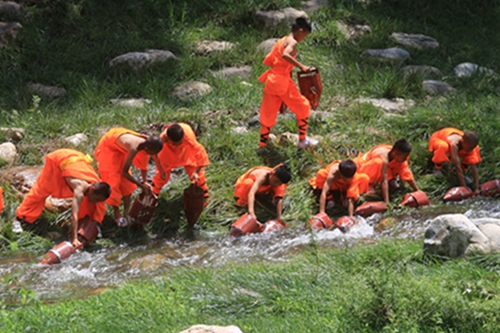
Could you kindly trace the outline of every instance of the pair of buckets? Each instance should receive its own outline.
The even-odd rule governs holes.
[[[399,205],[413,208],[417,208],[423,206],[429,205],[430,202],[428,197],[425,192],[418,190],[405,195]],[[387,211],[387,204],[381,200],[376,202],[367,202],[359,206],[355,210],[355,214],[361,216],[365,218],[377,213],[383,213]]]
[[[345,233],[351,229],[356,223],[356,218],[349,216],[343,216],[338,219],[334,222],[331,219],[326,213],[318,213],[309,220],[306,225],[307,228],[316,229],[329,229],[333,227],[338,229]]]
[[[274,219],[270,220],[264,224],[260,223],[249,214],[245,213],[236,221],[232,224],[229,232],[230,236],[235,237],[239,237],[245,235],[256,233],[269,232],[275,231],[282,230],[287,226],[281,219]]]
[[[457,186],[459,187],[454,187],[448,190],[443,197],[444,201],[449,202],[455,202],[465,200],[475,195],[468,187],[464,186]],[[488,197],[492,197],[496,198],[500,197],[500,180],[496,179],[483,183],[481,186],[481,195]]]
[[[85,218],[79,220],[78,227],[78,239],[83,245],[77,248],[73,246],[71,242],[67,241],[64,241],[54,247],[45,254],[40,263],[49,265],[53,264],[57,264],[66,259],[78,250],[82,248],[91,242],[95,240],[99,232],[97,222],[91,220],[87,215]]]

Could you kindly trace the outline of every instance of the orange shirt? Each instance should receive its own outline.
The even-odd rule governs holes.
[[[294,66],[285,60],[282,56],[285,48],[284,44],[286,37],[284,37],[277,41],[272,50],[265,58],[263,62],[264,65],[272,67],[272,69],[268,70],[259,77],[259,81],[263,83],[265,82],[264,93],[275,95],[282,95],[286,93],[290,84],[295,85],[295,84],[290,74]],[[294,58],[296,58],[295,54]]]
[[[381,156],[373,153],[377,149],[384,148],[390,151],[392,146],[385,144],[384,144],[373,147],[370,151],[364,155],[361,153],[354,160],[358,167],[358,172],[363,173],[369,176],[370,182],[371,184],[376,183],[381,183],[383,179],[383,173],[382,175],[384,161]],[[413,175],[408,165],[409,156],[404,163],[399,163],[395,160],[390,161],[388,165],[387,172],[388,180],[394,179],[399,175],[402,181],[410,181],[414,180]]]
[[[347,181],[340,178],[333,181],[330,187],[330,190],[336,190],[346,194],[346,198],[351,198],[357,201],[359,194],[364,192],[366,185],[366,176],[357,172],[356,172],[352,178]],[[309,182],[311,186],[315,189],[317,188],[322,189],[325,183],[329,173],[331,169],[335,164],[339,164],[341,161],[337,160],[328,165],[327,167],[318,171],[316,177],[312,178]]]
[[[196,136],[190,125],[183,123],[178,123],[182,128],[184,132],[183,142],[177,147],[166,141],[167,134],[166,133],[170,124],[166,125],[160,136],[160,137],[164,143],[162,150],[159,152],[158,157],[162,166],[166,169],[176,168],[182,166],[208,166],[210,163],[205,148],[196,140]]]
[[[131,134],[146,139],[148,137],[134,131],[123,128],[112,128],[100,139],[94,153],[99,165],[99,171],[115,171],[120,173],[128,153],[124,148],[117,144],[119,137],[125,134]],[[133,165],[141,170],[147,170],[150,157],[143,149],[136,154],[133,160]]]
[[[256,194],[266,194],[273,193],[274,197],[276,198],[280,197],[283,198],[286,190],[286,184],[282,184],[276,187],[272,187],[271,185],[261,185],[258,190]],[[255,176],[251,174],[253,170],[260,169],[264,169],[270,171],[274,169],[264,166],[258,166],[249,170],[244,174],[237,179],[236,184],[237,190],[239,184],[247,183],[250,187],[254,184],[256,180]],[[235,194],[236,197],[240,197],[239,193],[236,189]]]
[[[429,141],[429,145],[428,150],[438,154],[437,159],[440,160],[436,163],[449,162],[450,160],[446,155],[451,156],[451,147],[452,145],[448,138],[451,134],[457,134],[463,137],[464,132],[452,127],[447,127],[449,128],[444,128],[434,133],[431,137]],[[469,165],[473,165],[477,164],[483,160],[480,155],[479,146],[476,146],[471,152],[467,152],[461,148],[458,152],[458,156],[462,159],[462,164]],[[439,146],[441,142],[445,142],[448,146],[446,153],[437,151]]]

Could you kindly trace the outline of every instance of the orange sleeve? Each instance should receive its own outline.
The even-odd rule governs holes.
[[[412,173],[410,169],[409,170],[408,162],[405,161],[404,163],[395,163],[394,166],[389,168],[388,171],[388,179],[394,179],[399,175],[402,181],[410,181],[414,180],[413,174]]]
[[[482,161],[482,159],[480,155],[479,146],[477,146],[469,153],[464,152],[466,151],[459,151],[459,152],[458,156],[462,158],[461,163],[465,165],[475,165]]]
[[[273,190],[274,192],[274,198],[283,198],[285,194],[286,188],[286,184],[283,184],[279,186],[274,188]]]
[[[147,170],[148,168],[149,161],[150,157],[145,151],[141,150],[136,155],[133,160],[133,165],[137,168],[141,170]]]

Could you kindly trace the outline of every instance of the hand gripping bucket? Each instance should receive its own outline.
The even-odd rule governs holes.
[[[356,219],[354,217],[348,216],[344,216],[337,219],[337,220],[334,225],[335,227],[339,229],[344,233],[348,232],[356,223]]]
[[[268,221],[264,224],[264,228],[263,232],[269,232],[277,230],[277,231],[282,230],[286,227],[286,225],[283,220],[279,219],[273,219]]]
[[[400,204],[400,206],[405,206],[415,208],[422,206],[429,205],[429,200],[425,192],[418,190],[420,191],[415,191],[411,193],[406,194]]]
[[[377,201],[379,202],[367,202],[363,204],[356,208],[354,213],[365,218],[377,213],[383,213],[387,210],[387,206],[385,202],[381,201]]]
[[[481,193],[483,196],[490,197],[496,197],[494,198],[500,197],[500,180],[496,179],[497,180],[492,180],[482,184],[481,187]]]
[[[43,264],[57,264],[70,256],[78,250],[78,248],[75,248],[69,241],[65,241],[57,245],[47,252],[43,258],[40,263]]]
[[[157,196],[151,193],[141,192],[135,199],[129,214],[132,227],[140,227],[145,225],[149,223],[158,205],[158,200]]]
[[[317,68],[312,68],[310,72],[305,72],[299,71],[297,74],[300,91],[302,95],[308,99],[311,105],[312,109],[316,110],[318,106],[321,94],[323,89],[320,74]]]
[[[200,188],[195,185],[197,184],[192,184],[184,190],[183,203],[183,207],[189,227],[192,228],[198,219],[202,212],[204,208],[204,191]]]
[[[473,196],[474,195],[472,191],[467,187],[463,186],[458,186],[460,187],[454,187],[448,190],[445,194],[443,199],[447,202],[450,201],[455,202],[464,200],[469,198]]]
[[[248,213],[245,213],[236,221],[231,225],[230,232],[230,236],[237,237],[249,234],[262,232],[265,227]]]
[[[330,229],[333,224],[333,222],[330,218],[326,213],[319,213],[310,218],[306,225],[307,228],[318,229]]]

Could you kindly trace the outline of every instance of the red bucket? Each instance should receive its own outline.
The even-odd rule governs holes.
[[[425,192],[418,190],[420,191],[415,191],[411,193],[406,194],[400,204],[400,206],[405,206],[415,208],[422,206],[429,205],[429,201],[428,197]]]
[[[367,202],[361,205],[355,209],[355,214],[360,216],[365,217],[365,218],[377,213],[383,213],[387,210],[387,206],[385,202],[381,201],[377,201],[379,202]]]
[[[444,201],[448,202],[449,201],[455,202],[464,200],[469,198],[473,196],[474,195],[472,191],[467,187],[463,186],[458,186],[460,187],[454,187],[448,190],[444,196]]]
[[[264,224],[264,228],[263,232],[269,232],[277,230],[277,231],[282,230],[286,227],[286,225],[283,220],[279,219],[273,219],[271,220],[270,220]]]
[[[326,213],[319,213],[310,218],[310,219],[306,225],[307,228],[311,227],[313,229],[330,229],[334,223]]]
[[[95,240],[99,232],[98,225],[97,227],[97,222],[93,221],[92,222],[88,216],[84,218],[79,220],[78,227],[78,235],[80,242],[84,243],[85,244],[89,243]]]
[[[47,252],[43,258],[40,263],[43,264],[58,264],[63,260],[67,258],[78,250],[68,241],[64,241],[51,249]]]
[[[500,197],[500,180],[496,179],[497,180],[492,180],[482,184],[481,187],[481,193],[483,196],[490,197]]]
[[[316,110],[318,106],[320,98],[323,88],[320,74],[317,68],[312,68],[310,72],[305,72],[299,71],[297,74],[300,91],[302,95],[308,99],[311,105],[312,109]]]
[[[204,190],[194,184],[192,184],[184,190],[183,203],[183,207],[189,227],[192,228],[197,221],[203,210],[205,202],[204,194]]]
[[[356,223],[356,219],[354,217],[348,216],[344,216],[337,219],[337,220],[334,225],[335,225],[335,227],[339,229],[344,233],[348,232]]]
[[[230,231],[230,236],[237,237],[249,234],[262,232],[265,227],[248,213],[245,213],[236,221],[232,225]]]
[[[143,226],[149,223],[158,205],[158,199],[156,195],[149,193],[141,192],[135,199],[129,214],[132,227],[137,227]]]

